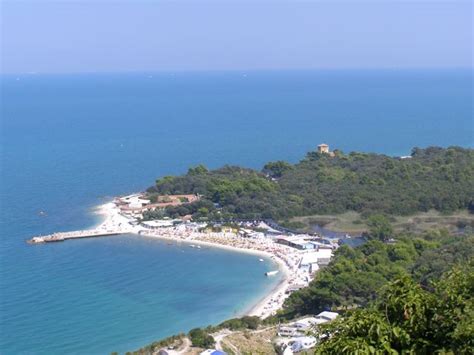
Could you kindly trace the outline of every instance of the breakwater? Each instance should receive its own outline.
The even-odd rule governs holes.
[[[91,230],[84,230],[67,232],[55,233],[49,235],[41,236],[37,236],[30,239],[27,242],[31,244],[36,244],[52,242],[59,242],[70,239],[88,238],[97,237],[111,236],[126,233],[126,231],[118,230],[111,230],[105,231],[102,229],[93,229]]]

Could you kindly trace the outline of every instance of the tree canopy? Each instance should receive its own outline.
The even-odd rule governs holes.
[[[202,348],[207,349],[205,348],[210,348],[214,346],[215,342],[214,338],[201,328],[193,328],[188,334],[193,346]]]
[[[431,147],[426,149],[414,148],[410,159],[402,159],[378,154],[356,153],[344,154],[340,152],[333,157],[315,152],[308,153],[304,159],[293,165],[280,161],[266,164],[261,172],[234,166],[227,166],[214,170],[209,170],[203,166],[192,168],[184,176],[164,177],[157,180],[156,184],[147,190],[150,197],[169,194],[201,194],[203,200],[208,201],[214,206],[208,209],[211,218],[219,219],[236,217],[241,218],[272,218],[276,220],[282,220],[298,216],[340,213],[348,211],[355,211],[367,216],[374,214],[399,215],[408,215],[418,212],[433,209],[444,212],[449,212],[459,209],[473,209],[474,203],[474,150],[457,147],[442,148]],[[178,216],[191,211],[170,208],[170,215]],[[191,213],[196,213],[199,209],[194,209]]]
[[[387,217],[380,215],[373,215],[368,218],[369,233],[368,231],[367,235],[368,239],[376,239],[382,241],[387,241],[393,234],[393,229]]]

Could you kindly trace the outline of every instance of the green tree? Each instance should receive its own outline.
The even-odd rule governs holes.
[[[275,178],[279,178],[286,172],[292,169],[292,165],[284,161],[277,161],[275,162],[270,162],[265,165],[262,171],[270,176]]]
[[[193,346],[203,348],[210,348],[214,346],[215,342],[214,338],[201,328],[194,328],[188,334]]]
[[[187,174],[192,176],[193,175],[199,175],[206,174],[208,171],[207,167],[205,167],[205,166],[201,164],[193,168],[192,167],[188,169],[188,173]]]
[[[373,215],[368,218],[367,225],[369,226],[368,239],[377,239],[381,241],[387,241],[393,234],[393,229],[389,221],[385,216],[381,215]]]
[[[260,318],[256,316],[245,316],[241,318],[242,321],[248,329],[253,329],[253,330],[257,329],[260,324]]]
[[[209,215],[209,211],[208,208],[204,207],[202,207],[197,210],[196,217],[207,217]]]

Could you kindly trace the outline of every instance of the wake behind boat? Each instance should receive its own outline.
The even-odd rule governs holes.
[[[271,276],[276,275],[279,271],[277,270],[273,270],[275,271],[269,271],[264,274],[267,276]]]

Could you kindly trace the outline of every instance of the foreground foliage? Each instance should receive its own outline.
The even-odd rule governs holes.
[[[471,354],[474,348],[474,269],[472,264],[461,267],[455,267],[444,275],[440,281],[434,283],[432,288],[424,288],[407,275],[403,276],[385,286],[374,304],[367,308],[353,311],[347,316],[330,324],[323,328],[323,340],[316,350],[316,354],[340,354],[347,353],[374,354],[378,353],[395,354],[403,353],[418,354],[452,353],[457,354]]]

